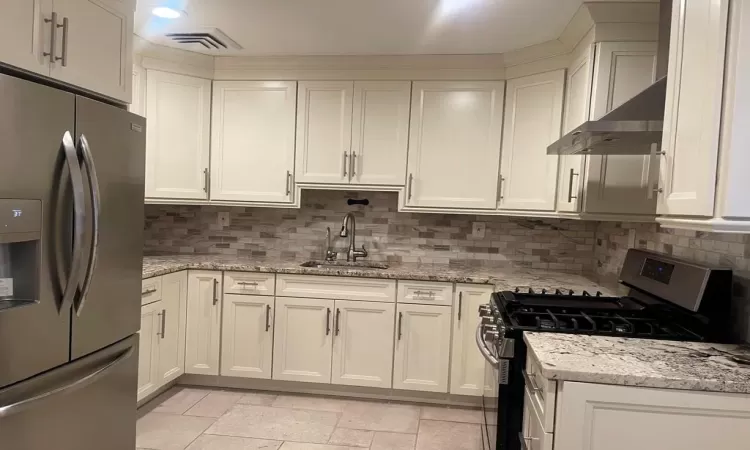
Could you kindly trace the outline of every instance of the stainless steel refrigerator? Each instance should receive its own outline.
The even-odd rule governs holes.
[[[138,343],[143,237],[144,196],[145,119],[113,106],[36,83],[0,74],[0,450],[134,450],[135,439]]]

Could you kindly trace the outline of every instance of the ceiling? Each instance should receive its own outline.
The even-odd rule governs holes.
[[[583,0],[138,0],[135,27],[136,34],[153,42],[198,52],[231,56],[286,55],[392,55],[415,54],[476,54],[501,53],[557,38],[580,6]],[[194,31],[202,28],[218,28],[242,47],[217,53],[208,51],[199,44],[174,44],[165,40],[164,33]],[[154,6],[166,6],[186,11],[186,15],[174,20],[161,19],[150,14]]]

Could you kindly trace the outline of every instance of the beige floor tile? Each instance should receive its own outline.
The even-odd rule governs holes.
[[[344,428],[364,430],[397,432],[408,433],[416,433],[419,420],[420,409],[416,406],[404,405],[397,405],[369,402],[349,402],[346,406],[338,425],[339,428]]]
[[[452,422],[427,420],[421,420],[417,437],[416,450],[482,450],[481,431],[479,424],[472,424]]]
[[[339,417],[338,413],[319,411],[300,410],[252,405],[238,405],[233,407],[207,430],[206,434],[214,434],[285,441],[286,440],[301,442],[320,443],[327,443],[334,429]]]
[[[360,430],[336,428],[329,440],[329,444],[357,447],[369,447],[372,441],[374,433],[373,431]]]
[[[212,392],[202,399],[186,412],[183,414],[187,415],[209,417],[219,417],[228,411],[243,395],[243,393],[227,391],[217,391]]]
[[[208,395],[211,391],[209,390],[189,388],[175,388],[166,393],[169,397],[152,410],[152,412],[175,414],[183,414],[201,400]]]
[[[435,420],[457,422],[482,424],[483,416],[481,409],[450,408],[441,407],[422,407],[421,419]]]
[[[137,447],[155,450],[183,450],[216,420],[212,418],[194,417],[151,412],[137,421],[136,442]]]
[[[225,436],[213,435],[202,435],[185,450],[277,450],[281,446],[282,442],[278,441],[253,439],[249,438]]]
[[[269,406],[273,404],[276,399],[277,399],[278,395],[274,394],[270,394],[258,392],[249,392],[251,393],[246,393],[238,400],[237,404],[243,404],[260,405]]]
[[[347,401],[342,399],[311,396],[285,395],[279,395],[271,406],[284,408],[301,409],[335,412],[342,412],[347,404]]]
[[[355,447],[341,446],[333,445],[317,444],[309,443],[289,442],[285,442],[279,450],[361,450],[361,448]]]
[[[373,450],[414,450],[417,436],[413,434],[395,433],[387,432],[376,432],[373,439],[370,449]]]

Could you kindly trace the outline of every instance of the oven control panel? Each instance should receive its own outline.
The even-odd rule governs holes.
[[[669,284],[675,267],[674,265],[666,262],[657,260],[650,258],[646,258],[640,273],[643,276],[658,282],[665,284]]]

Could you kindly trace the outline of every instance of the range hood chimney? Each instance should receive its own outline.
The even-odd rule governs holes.
[[[586,122],[573,130],[548,147],[547,154],[552,155],[583,154],[598,155],[647,155],[659,150],[662,137],[665,102],[671,20],[672,0],[661,0],[659,14],[659,41],[657,49],[656,75],[657,81],[643,91],[599,119]]]

